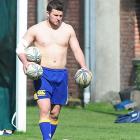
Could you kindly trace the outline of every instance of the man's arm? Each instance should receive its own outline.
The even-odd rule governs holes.
[[[71,33],[70,37],[69,44],[72,50],[72,52],[73,52],[75,57],[77,61],[81,67],[82,68],[86,68],[85,58],[83,53],[81,49],[78,41],[74,30],[71,26],[70,33]]]
[[[28,65],[29,65],[29,61],[28,63],[25,53],[25,48],[29,47],[30,45],[34,40],[34,31],[32,26],[31,28],[29,28],[21,40],[20,40],[16,49],[16,54],[17,52],[18,57],[23,64],[23,69],[25,73]]]

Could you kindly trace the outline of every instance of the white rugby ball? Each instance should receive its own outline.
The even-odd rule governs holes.
[[[82,69],[79,69],[76,73],[74,77],[76,83],[81,87],[85,88],[89,86],[91,82],[92,78],[92,73],[89,71],[85,69],[81,68]]]
[[[26,71],[26,75],[30,78],[34,80],[36,80],[41,77],[43,73],[43,69],[42,68],[39,64],[34,63],[30,63],[32,64],[29,64]]]
[[[26,57],[28,61],[39,63],[41,60],[41,55],[40,50],[36,47],[31,46],[31,47],[26,48],[25,51]]]

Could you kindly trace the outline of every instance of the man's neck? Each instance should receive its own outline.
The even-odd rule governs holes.
[[[48,20],[47,19],[47,23],[48,27],[53,28],[51,29],[57,30],[61,25],[60,23],[60,26],[57,26],[53,24]]]

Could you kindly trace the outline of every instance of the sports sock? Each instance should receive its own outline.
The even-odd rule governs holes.
[[[51,140],[51,129],[50,120],[40,120],[39,123],[40,128],[43,138],[43,140]]]
[[[58,124],[58,120],[51,120],[50,124],[51,122],[51,136],[52,138],[54,134]]]

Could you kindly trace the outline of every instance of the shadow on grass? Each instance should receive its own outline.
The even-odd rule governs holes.
[[[84,109],[88,111],[92,111],[93,112],[105,114],[110,115],[116,116],[128,113],[129,111],[133,111],[131,110],[115,110],[115,109],[112,104],[108,103],[91,103],[87,105],[86,105]]]

